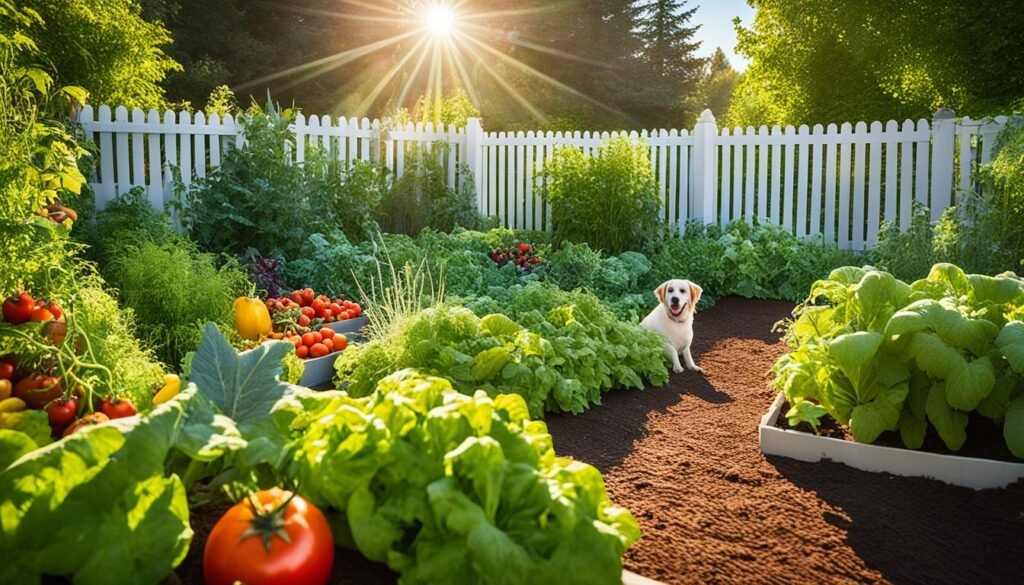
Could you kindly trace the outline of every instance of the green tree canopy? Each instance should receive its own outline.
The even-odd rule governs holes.
[[[757,11],[749,29],[736,22],[740,52],[753,60],[733,98],[733,121],[744,124],[773,123],[813,123],[929,117],[939,107],[948,107],[963,115],[979,116],[1005,113],[1024,93],[1024,5],[1016,0],[829,0],[747,0]]]
[[[31,35],[44,59],[48,61],[58,86],[80,86],[90,92],[90,102],[145,108],[160,107],[164,102],[163,81],[168,72],[180,69],[179,65],[164,52],[164,47],[172,41],[168,32],[160,22],[148,22],[142,18],[140,6],[132,0],[23,0],[18,3],[37,12],[44,23],[33,29]]]

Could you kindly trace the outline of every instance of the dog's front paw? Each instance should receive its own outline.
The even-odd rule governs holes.
[[[694,372],[702,374],[704,373],[704,370],[700,367],[695,365],[689,368],[689,369]]]
[[[685,371],[683,367],[681,365],[677,365],[672,368],[674,373],[682,373]]]

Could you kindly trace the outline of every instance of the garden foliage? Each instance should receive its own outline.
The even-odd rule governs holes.
[[[316,504],[342,513],[339,531],[369,559],[384,562],[401,574],[402,583],[556,584],[566,582],[620,584],[622,554],[639,536],[638,526],[628,511],[610,503],[599,472],[587,464],[556,456],[544,422],[532,421],[524,399],[514,394],[490,395],[480,390],[468,395],[453,392],[449,381],[405,369],[381,380],[366,399],[333,392],[291,423],[296,437],[292,447],[303,495]],[[497,316],[479,326],[501,336],[515,328]],[[493,370],[494,357],[465,366],[470,369]],[[505,345],[495,345],[489,352],[503,353]],[[460,325],[470,328],[470,320],[459,317]],[[523,345],[537,345],[524,337]]]
[[[992,277],[965,273],[954,265],[936,264],[927,277],[909,285],[878,269],[846,267],[833,271],[829,278],[815,283],[805,303],[798,307],[786,338],[792,350],[775,364],[775,385],[792,405],[791,422],[807,421],[815,425],[825,413],[847,427],[858,441],[873,443],[883,432],[898,431],[906,447],[920,449],[930,424],[948,448],[956,452],[965,443],[971,412],[1002,425],[1007,445],[1016,456],[1024,459],[1024,417],[1024,324],[1020,321],[1024,304],[1024,281],[1011,272]],[[808,401],[822,408],[805,406]]]
[[[546,196],[551,208],[551,219],[556,244],[565,241],[589,244],[593,248],[612,254],[639,249],[647,234],[658,229],[661,204],[657,191],[657,182],[651,166],[647,146],[643,144],[632,144],[628,137],[621,137],[602,143],[595,156],[588,156],[575,146],[558,148],[554,157],[545,168],[543,179]]]

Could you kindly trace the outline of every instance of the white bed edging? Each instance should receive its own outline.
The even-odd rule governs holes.
[[[760,420],[759,438],[762,454],[777,455],[808,462],[827,460],[841,463],[857,469],[874,472],[883,472],[906,477],[925,477],[976,490],[1002,488],[1024,477],[1024,463],[1017,463],[940,454],[860,443],[815,435],[790,429],[776,428],[785,398],[780,392],[776,397],[766,415]]]

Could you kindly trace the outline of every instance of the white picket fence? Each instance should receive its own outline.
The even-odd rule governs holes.
[[[972,188],[972,166],[990,161],[994,140],[1007,118],[957,120],[951,111],[939,110],[930,124],[928,120],[828,125],[719,129],[710,111],[704,111],[692,133],[682,129],[633,132],[484,132],[479,119],[471,119],[466,128],[416,124],[398,128],[378,120],[299,116],[292,126],[296,138],[292,161],[301,165],[309,148],[315,147],[340,161],[379,161],[399,177],[406,171],[406,156],[423,156],[415,146],[448,145],[441,151],[451,184],[461,183],[465,169],[474,182],[479,210],[512,228],[550,230],[550,209],[543,197],[542,172],[558,147],[572,146],[593,155],[604,140],[623,135],[647,145],[662,202],[662,219],[682,229],[688,218],[723,225],[737,219],[762,219],[785,227],[800,237],[819,236],[844,248],[860,250],[873,245],[883,220],[909,226],[913,201],[929,207],[935,220],[955,201],[958,193]],[[228,116],[134,110],[85,107],[78,118],[87,136],[99,146],[94,188],[99,207],[133,187],[144,186],[153,205],[161,209],[168,199],[173,167],[179,169],[186,184],[218,167],[225,149],[244,145],[240,122]]]

